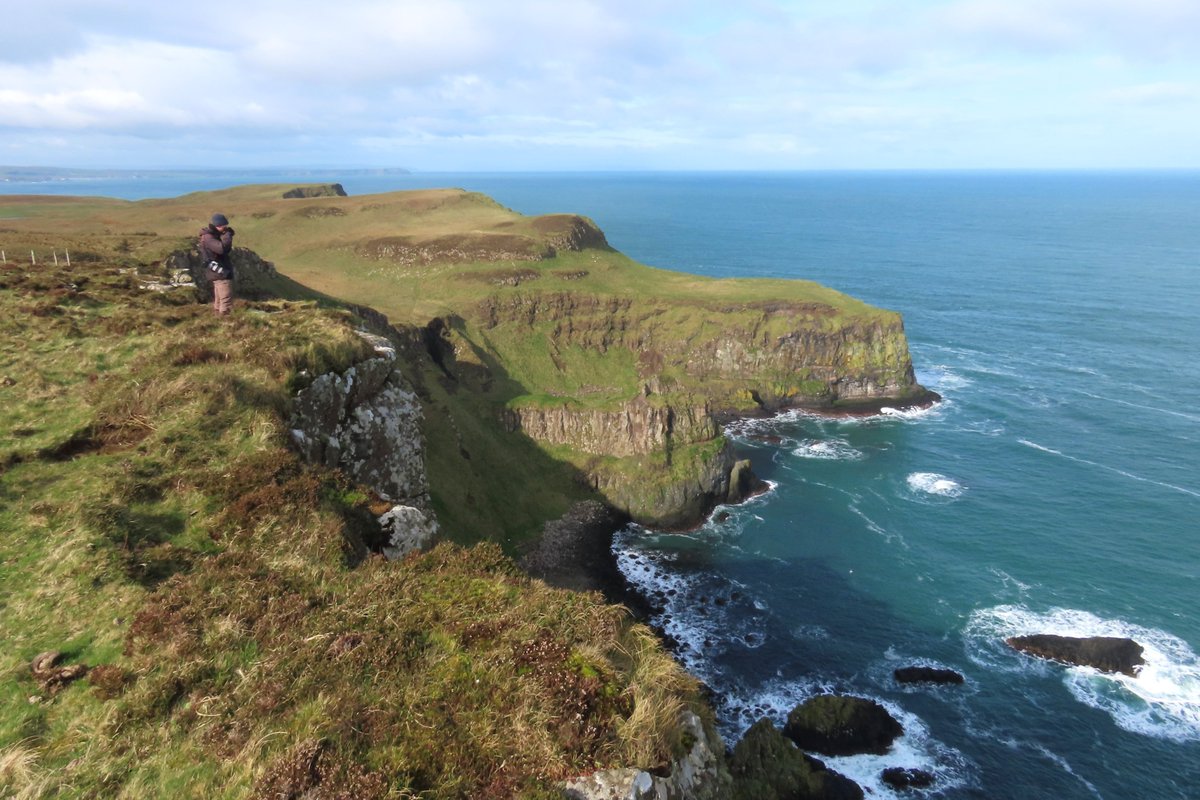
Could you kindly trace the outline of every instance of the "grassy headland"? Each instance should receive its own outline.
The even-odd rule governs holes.
[[[229,216],[238,232],[237,242],[276,264],[283,274],[266,290],[287,298],[337,299],[375,308],[429,351],[438,369],[418,377],[427,413],[434,501],[453,535],[515,543],[594,488],[638,518],[661,522],[687,522],[661,503],[678,494],[680,476],[671,467],[729,458],[712,436],[682,435],[675,421],[688,414],[753,413],[789,405],[831,406],[883,400],[898,402],[918,398],[900,317],[808,281],[718,280],[642,266],[608,247],[601,232],[587,218],[566,214],[526,218],[479,194],[450,189],[349,197],[283,198],[288,185],[263,185],[136,202],[75,198],[15,197],[0,202],[0,235],[21,254],[31,246],[104,250],[132,263],[150,264],[192,244],[196,231],[215,209]],[[635,423],[587,441],[567,435],[531,440],[522,429],[581,431],[579,415],[594,412],[647,419],[643,405],[661,409],[654,431]]]

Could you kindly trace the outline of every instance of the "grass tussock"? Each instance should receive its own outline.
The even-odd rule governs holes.
[[[371,354],[344,313],[294,301],[241,302],[231,318],[217,319],[188,299],[137,291],[117,269],[91,264],[71,269],[4,270],[0,301],[0,620],[7,645],[0,654],[0,786],[6,797],[551,797],[557,780],[618,764],[656,767],[680,751],[678,712],[697,696],[697,687],[623,609],[528,580],[494,544],[444,545],[396,564],[371,554],[375,497],[338,473],[303,463],[288,449],[286,423],[293,392],[321,372],[343,369]],[[34,676],[30,660],[50,650],[60,668],[82,677],[51,690]]]

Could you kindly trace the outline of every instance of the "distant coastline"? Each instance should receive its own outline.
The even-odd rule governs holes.
[[[210,175],[215,170],[164,169],[94,169],[30,166],[0,166],[0,181],[13,182],[55,182],[62,181],[119,179],[124,180],[141,178],[154,179],[188,178]],[[244,169],[217,169],[222,175],[244,176],[248,181],[269,176],[272,180],[285,179],[331,179],[342,175],[366,176],[409,175],[412,171],[406,168],[362,168],[358,169],[318,168],[278,168]]]

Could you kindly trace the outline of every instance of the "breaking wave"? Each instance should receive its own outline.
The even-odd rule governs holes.
[[[960,497],[966,490],[960,483],[942,474],[929,472],[915,472],[909,474],[906,479],[907,484],[911,492],[941,497],[954,498]]]
[[[1187,643],[1167,632],[1119,620],[1103,619],[1083,610],[1057,609],[1038,614],[1022,606],[1005,605],[974,612],[963,631],[968,657],[974,662],[995,670],[1049,675],[1061,670],[1066,688],[1077,701],[1107,713],[1119,727],[1134,733],[1177,741],[1200,741],[1200,660]],[[1070,667],[1028,657],[1006,647],[1005,638],[1039,633],[1078,637],[1108,636],[1132,639],[1143,647],[1145,664],[1135,677],[1103,673],[1088,667]]]

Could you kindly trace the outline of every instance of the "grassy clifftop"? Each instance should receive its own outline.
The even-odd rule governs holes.
[[[290,185],[246,187],[142,202],[70,198],[10,198],[0,201],[0,236],[22,253],[30,247],[109,252],[132,263],[149,264],[192,244],[197,229],[217,209],[232,219],[239,243],[278,265],[281,274],[264,288],[284,298],[336,298],[376,309],[411,331],[437,365],[422,384],[433,457],[430,470],[438,512],[463,523],[447,527],[505,541],[520,539],[576,498],[596,491],[642,520],[678,523],[714,499],[685,498],[686,512],[670,507],[695,485],[689,464],[714,477],[713,497],[730,455],[717,436],[703,442],[677,424],[698,414],[751,413],[797,404],[814,406],[911,401],[924,395],[914,380],[901,317],[807,281],[718,280],[642,266],[608,247],[602,232],[586,218],[570,214],[524,217],[479,194],[450,189],[348,197],[283,198]],[[652,418],[657,414],[657,429],[631,423],[598,436],[589,419]],[[587,432],[587,441],[570,439],[571,432]]]
[[[528,580],[492,544],[466,549],[448,544],[398,565],[373,555],[375,498],[337,473],[301,462],[285,443],[294,388],[315,374],[341,369],[371,355],[347,311],[282,300],[242,303],[231,318],[215,319],[187,293],[148,292],[106,254],[73,267],[10,265],[0,268],[0,631],[0,795],[27,797],[550,797],[554,781],[604,766],[657,765],[681,748],[678,712],[694,701],[696,686],[622,609]]]

